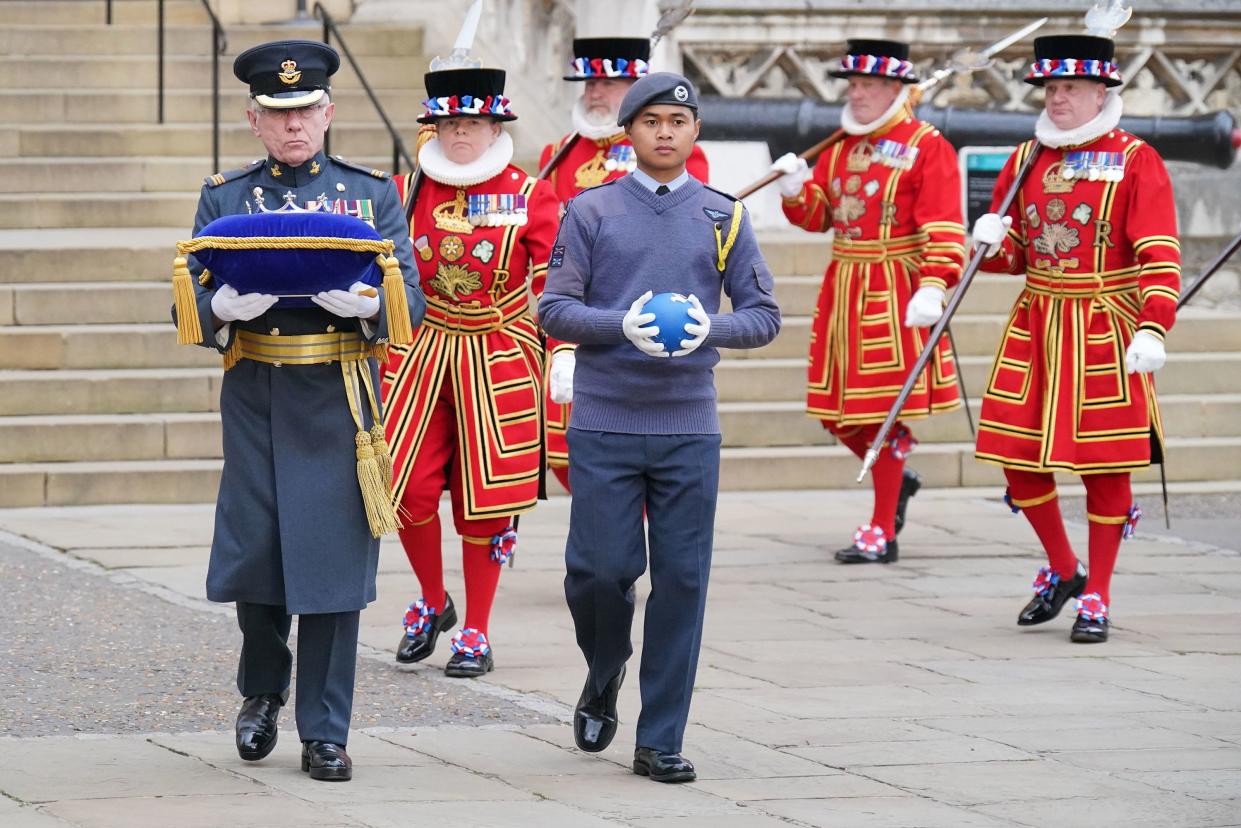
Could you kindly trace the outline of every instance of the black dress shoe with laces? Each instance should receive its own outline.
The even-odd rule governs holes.
[[[396,661],[400,663],[414,663],[425,659],[433,653],[440,633],[457,624],[457,615],[451,597],[446,595],[443,612],[430,614],[420,632],[412,633],[408,631],[401,637],[396,653]]]
[[[1079,595],[1085,587],[1087,580],[1087,573],[1079,561],[1073,577],[1067,580],[1063,579],[1048,566],[1040,569],[1034,583],[1035,594],[1019,614],[1018,625],[1023,626],[1037,625],[1054,619],[1068,600]]]
[[[248,697],[244,700],[237,718],[235,728],[236,745],[240,758],[247,761],[258,761],[269,755],[276,745],[278,734],[278,719],[280,710],[288,698],[287,691],[282,694],[264,694]]]
[[[633,766],[634,773],[643,776],[647,776],[655,781],[667,783],[689,782],[696,780],[696,772],[692,763],[678,754],[661,752],[650,748],[637,747],[635,751]]]
[[[904,470],[896,508],[894,525],[895,533],[899,534],[904,526],[906,510],[909,499],[919,491],[922,485],[920,476],[912,469],[906,468]]]
[[[322,781],[349,781],[352,777],[352,762],[343,745],[318,741],[308,741],[303,743],[301,766],[302,772],[309,772],[311,779]]]
[[[621,670],[606,684],[602,693],[597,695],[592,691],[592,683],[589,676],[575,709],[574,722],[574,737],[577,747],[586,752],[600,752],[607,748],[614,738],[618,725],[617,708],[617,698],[626,673],[626,667],[622,665]]]

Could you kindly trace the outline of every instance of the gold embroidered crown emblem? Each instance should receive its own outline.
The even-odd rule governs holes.
[[[868,171],[872,162],[872,155],[874,148],[870,141],[863,140],[853,147],[848,156],[846,164],[848,172],[858,173]]]
[[[1073,179],[1065,177],[1063,161],[1057,161],[1047,168],[1042,178],[1043,189],[1046,194],[1063,194],[1072,192],[1076,183]]]
[[[468,219],[468,206],[466,194],[463,189],[457,189],[454,200],[441,203],[433,209],[432,213],[436,227],[445,231],[464,234],[472,234],[474,228]]]
[[[285,85],[292,85],[300,81],[302,74],[297,68],[296,60],[288,59],[281,64],[283,71],[277,74],[279,78]]]

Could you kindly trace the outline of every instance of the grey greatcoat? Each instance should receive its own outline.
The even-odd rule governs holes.
[[[348,406],[340,363],[281,367],[243,359],[225,373],[221,394],[224,461],[207,582],[209,600],[283,606],[289,615],[360,611],[374,598],[379,544],[370,534],[356,475],[355,426]],[[404,278],[412,324],[417,327],[426,309],[412,257],[408,226],[390,176],[320,154],[295,169],[270,158],[205,180],[194,225],[195,234],[217,217],[246,212],[255,187],[261,187],[267,207],[277,208],[291,191],[301,206],[325,194],[329,199],[369,200],[377,233],[393,241]],[[212,325],[211,299],[218,284],[196,287],[204,345],[224,352],[239,328],[270,335],[295,335],[358,330],[369,343],[385,342],[389,333],[383,301],[377,325],[339,317],[319,308],[273,309],[252,321],[231,323],[219,342]],[[376,393],[379,388],[378,368],[372,358],[368,363]],[[365,397],[360,405],[368,428],[372,421]],[[191,259],[191,272],[197,277],[203,268]]]

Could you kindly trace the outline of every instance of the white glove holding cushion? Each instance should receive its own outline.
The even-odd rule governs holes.
[[[710,330],[710,319],[703,308],[699,299],[691,293],[688,298],[691,306],[686,312],[696,323],[687,323],[683,330],[694,338],[681,340],[681,348],[673,352],[671,356],[678,357],[688,355],[704,343]]]
[[[1158,337],[1147,331],[1137,331],[1126,351],[1125,363],[1128,374],[1141,373],[1151,373],[1161,368],[1166,360],[1166,352],[1164,344]]]
[[[236,321],[249,321],[261,315],[271,308],[280,298],[269,294],[255,293],[239,294],[236,289],[228,285],[224,285],[216,291],[211,300],[211,309],[214,316],[225,323]]]
[[[1002,217],[995,213],[986,213],[977,220],[973,228],[972,236],[974,244],[980,248],[985,247],[987,256],[995,255],[1007,234],[1013,219],[1009,216]]]
[[[781,173],[781,177],[776,181],[778,189],[785,198],[794,198],[801,192],[804,183],[812,177],[806,160],[790,152],[777,159],[771,166],[771,171]]]
[[[334,290],[319,293],[311,297],[311,301],[334,315],[346,318],[358,318],[366,320],[374,318],[379,312],[379,297],[363,295],[361,291],[366,290],[375,291],[372,287],[364,283],[354,282],[348,291]]]
[[[624,335],[641,351],[649,356],[666,358],[671,356],[665,349],[663,344],[652,339],[659,333],[659,327],[649,324],[655,320],[655,314],[643,312],[645,305],[653,296],[653,292],[648,290],[631,304],[623,319],[622,327]]]
[[[573,398],[573,376],[575,368],[575,353],[571,350],[558,351],[553,355],[549,373],[549,391],[551,400],[555,403],[560,404],[571,403]]]
[[[928,285],[919,288],[912,296],[907,306],[904,325],[911,328],[918,327],[928,327],[934,325],[942,317],[945,297],[945,292],[942,288],[932,285]]]

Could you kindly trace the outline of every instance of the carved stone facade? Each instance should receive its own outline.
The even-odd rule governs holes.
[[[1064,3],[983,3],[966,0],[925,0],[919,3],[896,2],[862,11],[856,2],[768,2],[764,0],[705,0],[676,32],[687,72],[705,91],[732,97],[792,97],[807,95],[829,101],[839,100],[844,84],[826,74],[838,61],[848,37],[886,37],[912,42],[915,62],[923,72],[946,64],[957,50],[983,47],[1039,17],[1050,17],[1042,33],[1081,32],[1085,2],[1068,14]],[[1129,114],[1189,115],[1222,109],[1241,110],[1241,2],[1146,0],[1117,36],[1119,65],[1127,82],[1122,94]],[[1022,82],[1032,53],[1029,40],[1006,49],[990,66],[971,75],[959,75],[933,94],[930,101],[941,106],[1030,110],[1041,107],[1041,91]]]

